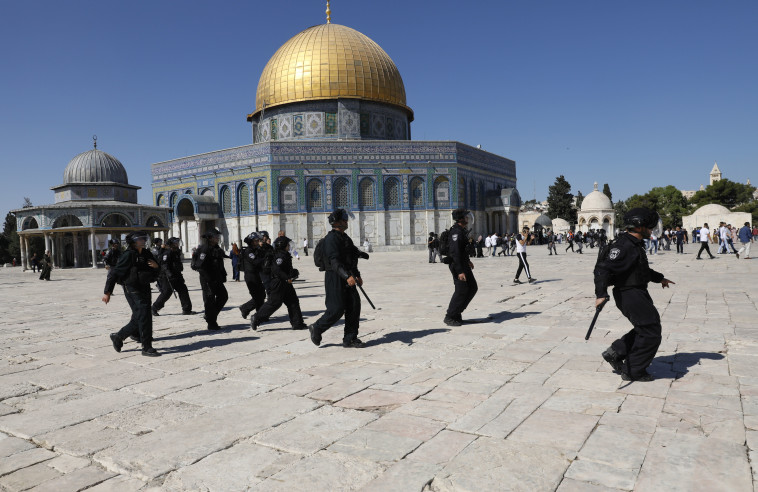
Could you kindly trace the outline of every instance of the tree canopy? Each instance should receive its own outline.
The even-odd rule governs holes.
[[[607,182],[603,185],[603,189],[602,192],[606,195],[608,196],[612,203],[612,194],[609,186]]]
[[[552,218],[561,218],[571,223],[576,223],[577,218],[577,214],[576,210],[573,206],[573,194],[570,193],[571,186],[564,176],[560,175],[555,181],[554,185],[550,186],[547,199],[548,203],[548,215]]]
[[[719,204],[731,209],[737,206],[750,203],[753,199],[752,195],[756,188],[753,186],[735,182],[727,179],[721,179],[708,186],[703,190],[696,192],[689,202],[696,207],[714,203]]]
[[[663,223],[664,227],[673,227],[682,225],[682,217],[690,213],[686,199],[678,188],[672,185],[662,187],[655,187],[643,195],[633,195],[625,201],[626,210],[638,207],[645,207],[656,211],[660,216]]]

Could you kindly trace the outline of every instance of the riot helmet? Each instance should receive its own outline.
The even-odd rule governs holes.
[[[108,241],[109,246],[120,245],[121,241],[119,239],[113,238]]]
[[[474,216],[472,212],[464,208],[460,208],[453,210],[452,215],[454,222],[458,223],[465,219],[469,228],[472,228],[475,220]]]
[[[152,244],[159,247],[162,245],[163,241],[161,238],[155,238],[154,240],[153,238]]]
[[[640,207],[629,210],[623,217],[626,228],[631,229],[639,227],[644,227],[649,229],[653,229],[657,226],[659,219],[658,213],[645,207]]]
[[[253,232],[244,238],[244,242],[249,246],[253,246],[254,241],[259,241],[261,240],[261,236],[257,232]]]
[[[328,217],[329,224],[333,224],[338,221],[349,221],[349,214],[345,209],[339,208],[333,211]]]
[[[288,251],[292,243],[291,239],[284,235],[276,238],[273,243],[274,247],[279,250]]]
[[[130,233],[126,235],[126,241],[127,245],[131,246],[135,245],[139,241],[144,241],[144,248],[149,248],[150,244],[150,239],[149,234],[145,231],[136,231]]]
[[[167,240],[166,244],[171,248],[177,247],[175,248],[181,249],[183,243],[181,239],[174,237],[172,237]]]

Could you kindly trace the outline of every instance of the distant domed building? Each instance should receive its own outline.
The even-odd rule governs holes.
[[[577,226],[578,230],[585,232],[596,229],[604,229],[609,238],[614,237],[615,225],[615,214],[611,200],[607,195],[598,190],[598,183],[595,181],[593,191],[584,198],[581,204],[581,208],[578,214]]]
[[[514,161],[456,141],[411,141],[411,125],[415,114],[408,105],[403,80],[395,63],[377,43],[352,28],[332,23],[328,15],[326,24],[310,27],[285,42],[264,66],[255,95],[255,109],[247,115],[253,144],[152,164],[152,187],[155,204],[170,210],[172,234],[183,238],[187,251],[198,244],[202,233],[217,226],[222,232],[225,248],[256,230],[267,230],[273,234],[281,230],[301,244],[304,237],[312,245],[330,230],[326,216],[336,208],[346,208],[352,215],[347,232],[358,245],[367,240],[377,250],[414,246],[426,247],[428,232],[438,232],[452,225],[451,210],[463,206],[475,212],[474,234],[516,231],[520,199],[516,188],[516,166]]]
[[[29,237],[35,235],[44,236],[45,249],[51,251],[51,257],[55,267],[97,267],[97,250],[105,249],[108,236],[118,237],[131,231],[146,230],[157,235],[168,231],[168,210],[163,207],[137,204],[137,191],[140,187],[129,184],[126,170],[118,159],[96,148],[95,142],[95,148],[75,156],[67,165],[63,174],[63,184],[51,188],[55,193],[55,203],[51,205],[36,206],[13,210],[17,220],[17,228],[21,241],[22,262],[25,269],[29,267]],[[43,251],[36,251],[39,258]]]
[[[552,224],[554,233],[558,234],[559,233],[564,234],[568,233],[571,228],[570,223],[564,219],[560,218],[552,219]]]
[[[748,212],[733,212],[724,206],[717,204],[710,204],[699,207],[692,215],[682,217],[682,226],[685,230],[690,231],[707,223],[711,229],[718,227],[719,223],[723,221],[736,227],[742,227],[745,222],[752,223],[752,215]]]

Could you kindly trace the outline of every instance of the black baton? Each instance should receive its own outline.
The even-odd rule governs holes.
[[[366,299],[373,309],[376,309],[374,305],[362,287],[362,286],[356,283],[356,285],[360,290],[363,294]]]
[[[604,300],[596,307],[596,311],[592,321],[585,337],[585,340],[588,340],[595,325],[599,315],[605,305],[609,300],[609,298],[607,295]]]

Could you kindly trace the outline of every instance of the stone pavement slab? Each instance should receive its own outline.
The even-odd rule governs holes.
[[[124,296],[117,292],[108,307],[99,302],[104,270],[54,270],[55,282],[41,283],[19,269],[0,269],[0,315],[5,322],[0,333],[0,487],[4,490],[170,491],[189,490],[389,490],[418,491],[505,490],[612,491],[627,490],[752,490],[758,481],[758,376],[754,375],[758,354],[758,262],[721,255],[718,261],[695,261],[691,251],[682,256],[665,251],[651,258],[656,268],[678,283],[668,290],[651,285],[650,293],[662,317],[663,341],[649,370],[657,379],[651,383],[623,382],[599,354],[631,326],[612,304],[603,311],[590,341],[583,338],[593,314],[592,254],[548,256],[544,247],[529,247],[530,263],[540,283],[514,286],[501,280],[516,271],[515,258],[474,258],[479,291],[463,318],[492,317],[490,321],[451,328],[441,322],[453,287],[445,265],[429,265],[424,252],[377,253],[361,265],[366,288],[379,309],[362,306],[360,335],[365,348],[342,349],[342,321],[325,333],[321,348],[311,344],[307,332],[290,330],[284,309],[254,333],[236,309],[248,296],[244,283],[228,283],[229,303],[218,319],[224,329],[210,333],[199,316],[183,316],[173,298],[154,321],[154,344],[164,356],[146,359],[130,340],[119,354],[112,349],[106,326],[121,326],[130,315]],[[298,263],[302,279],[295,286],[308,323],[324,310],[323,276],[308,259]],[[184,269],[193,302],[202,310],[197,274]],[[49,299],[47,309],[40,309],[39,298]]]

